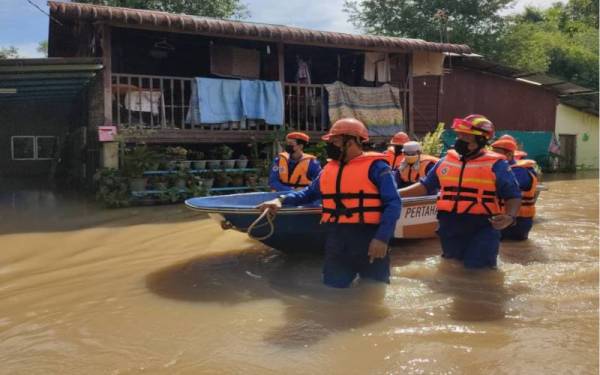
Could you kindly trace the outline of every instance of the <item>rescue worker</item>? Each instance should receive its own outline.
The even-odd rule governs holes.
[[[442,258],[461,260],[466,268],[496,268],[501,230],[515,223],[521,200],[521,193],[514,176],[504,156],[484,149],[488,142],[493,137],[494,129],[493,124],[485,116],[472,114],[462,119],[454,119],[452,128],[458,136],[453,148],[430,170],[425,178],[410,186],[399,191],[403,197],[433,194],[440,189],[437,204],[439,228],[438,233],[443,251]],[[504,211],[500,205],[500,199],[504,200]]]
[[[527,152],[520,150],[517,149],[514,153],[513,157],[514,157],[515,160],[520,160],[525,158],[528,156]],[[512,141],[518,146],[517,140],[512,136],[508,134],[506,134],[501,136],[498,140],[504,140],[506,139]]]
[[[344,118],[335,122],[328,133],[323,138],[327,143],[327,152],[329,160],[318,177],[307,187],[299,191],[291,192],[258,206],[263,210],[269,208],[275,212],[283,205],[299,205],[321,199],[323,208],[320,222],[328,227],[325,248],[325,259],[322,271],[323,281],[328,286],[340,288],[349,287],[358,274],[361,278],[370,279],[380,282],[389,283],[390,271],[390,259],[388,251],[388,244],[393,234],[400,213],[401,203],[395,182],[385,156],[381,153],[363,151],[362,144],[369,140],[368,131],[361,121],[351,118]]]
[[[504,155],[506,157],[519,185],[522,195],[521,205],[517,217],[516,224],[501,231],[502,239],[525,240],[528,238],[528,234],[532,227],[535,214],[535,198],[538,181],[537,173],[534,168],[536,161],[526,159],[517,161],[514,156],[517,150],[517,146],[515,142],[507,138],[500,138],[491,145],[494,152]]]
[[[285,151],[279,154],[274,160],[269,177],[269,185],[273,191],[288,191],[308,186],[320,173],[321,167],[318,159],[314,156],[303,152],[304,148],[308,143],[310,139],[307,134],[300,132],[291,132],[286,137],[286,142]]]
[[[418,142],[410,141],[403,145],[403,151],[404,159],[397,170],[398,185],[400,188],[408,186],[419,181],[419,178],[424,177],[439,159],[430,155],[422,154],[421,150],[421,146]]]
[[[400,165],[404,159],[403,151],[403,147],[405,143],[410,141],[409,136],[404,132],[399,132],[394,135],[390,141],[388,149],[384,153],[387,157],[388,162],[392,169],[397,169]]]

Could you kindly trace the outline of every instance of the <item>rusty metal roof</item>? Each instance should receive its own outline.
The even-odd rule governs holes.
[[[86,4],[49,1],[51,15],[58,19],[72,19],[107,22],[112,25],[136,28],[137,27],[207,35],[255,39],[269,41],[299,44],[324,45],[341,48],[380,49],[406,51],[421,51],[467,53],[471,52],[470,46],[465,45],[429,42],[423,40],[393,37],[349,34],[345,33],[320,31],[295,27],[218,19],[180,14],[176,14],[164,12]]]

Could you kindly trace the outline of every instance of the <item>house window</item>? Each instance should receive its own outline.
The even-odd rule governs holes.
[[[11,138],[12,160],[48,160],[53,159],[56,150],[57,142],[57,137],[51,136],[14,136]]]

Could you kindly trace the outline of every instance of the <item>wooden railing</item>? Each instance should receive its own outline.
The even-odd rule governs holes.
[[[248,119],[238,122],[231,122],[219,124],[192,124],[188,116],[193,79],[185,77],[138,75],[112,73],[113,111],[113,122],[124,128],[167,129],[193,129],[210,131],[269,132],[280,128],[279,126],[266,124],[263,120]],[[323,99],[325,94],[325,89],[323,85],[310,85],[287,83],[284,86],[284,109],[285,123],[289,129],[301,131],[316,132],[325,132],[328,127],[326,123],[326,110]]]

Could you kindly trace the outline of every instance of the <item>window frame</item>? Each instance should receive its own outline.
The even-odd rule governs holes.
[[[55,157],[45,158],[47,157],[41,158],[38,155],[38,138],[53,138],[55,141],[55,146],[58,145],[58,141],[59,137],[58,136],[50,135],[34,136],[36,135],[12,135],[11,138],[11,160],[18,161],[26,161],[49,160],[53,160]],[[33,139],[33,158],[15,158],[15,146],[14,141],[18,138],[29,138]]]

